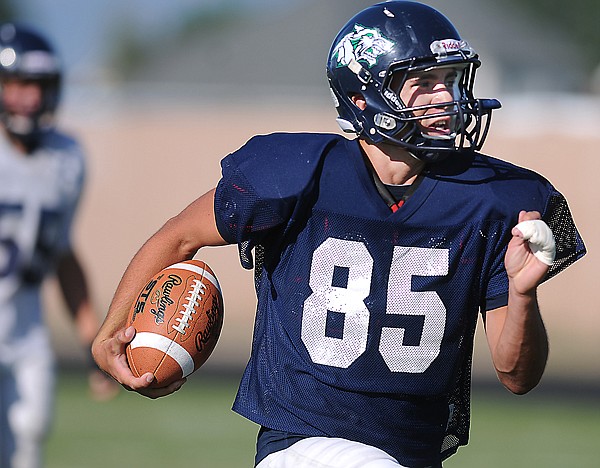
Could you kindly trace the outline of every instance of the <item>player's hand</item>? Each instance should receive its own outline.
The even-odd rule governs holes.
[[[135,335],[135,328],[131,326],[120,330],[113,336],[94,344],[93,351],[94,358],[99,367],[110,375],[126,389],[132,391],[139,393],[144,396],[154,399],[168,395],[178,390],[185,383],[185,379],[174,382],[167,387],[157,388],[151,388],[150,386],[154,380],[154,375],[149,372],[139,377],[135,377],[128,364],[125,349],[128,343],[132,341]]]
[[[516,292],[522,294],[531,293],[541,282],[548,271],[554,257],[554,239],[549,229],[543,222],[535,223],[523,223],[528,221],[541,220],[541,214],[536,211],[520,211],[518,221],[525,224],[515,226],[512,230],[513,237],[509,243],[505,258],[505,266],[511,285]]]

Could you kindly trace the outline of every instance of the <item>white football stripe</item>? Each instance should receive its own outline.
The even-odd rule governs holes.
[[[182,370],[183,377],[190,375],[194,370],[194,363],[190,354],[179,344],[164,336],[155,333],[147,332],[138,332],[130,344],[132,349],[141,348],[145,347],[155,349],[165,353],[176,361]]]
[[[221,294],[221,289],[218,281],[216,277],[206,270],[192,264],[181,262],[183,263],[177,263],[167,268],[169,269],[174,268],[186,270],[191,271],[200,275],[204,277],[211,282]]]

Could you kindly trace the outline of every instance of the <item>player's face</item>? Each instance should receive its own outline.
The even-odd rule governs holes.
[[[421,109],[414,109],[413,114],[417,117],[426,116],[418,121],[422,133],[434,138],[442,138],[451,136],[455,129],[455,116],[440,116],[443,112],[450,111],[455,106],[451,103],[459,96],[458,84],[463,70],[452,67],[441,67],[409,74],[403,84],[398,94],[403,103],[408,107],[433,106]]]
[[[6,79],[2,81],[2,97],[3,105],[7,112],[15,115],[30,116],[40,109],[42,102],[42,90],[40,84],[34,81],[11,79]]]

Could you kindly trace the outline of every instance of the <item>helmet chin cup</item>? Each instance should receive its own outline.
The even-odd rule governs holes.
[[[385,140],[390,143],[404,148],[415,157],[420,160],[427,163],[431,163],[443,160],[452,152],[457,150],[454,145],[454,141],[450,139],[446,140],[431,139],[421,135],[421,136],[414,138],[414,143],[407,143],[406,141],[392,137],[385,137]]]

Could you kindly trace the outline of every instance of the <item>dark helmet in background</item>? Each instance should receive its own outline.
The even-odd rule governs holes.
[[[477,150],[483,145],[489,127],[492,110],[501,107],[496,99],[474,99],[473,94],[475,71],[480,65],[478,55],[461,37],[450,21],[434,8],[413,1],[387,1],[372,6],[355,15],[339,32],[331,47],[327,65],[327,74],[338,116],[338,122],[342,130],[356,134],[374,143],[386,142],[404,147],[414,155],[427,162],[437,160],[454,151],[466,148]],[[459,79],[453,91],[453,101],[418,108],[410,107],[399,98],[399,91],[410,73],[433,69],[437,67],[455,67],[459,72]],[[430,107],[444,108],[444,115],[452,115],[453,127],[449,135],[433,137],[422,133],[419,128],[419,118],[414,112]],[[367,103],[363,111],[355,105],[351,98],[361,94]]]
[[[57,56],[49,42],[40,34],[31,28],[13,23],[1,23],[0,28],[0,84],[4,84],[8,80],[26,81],[39,83],[42,93],[42,101],[40,107],[29,116],[15,115],[5,107],[1,85],[0,89],[0,118],[8,133],[20,140],[28,147],[34,146],[43,132],[53,127],[54,123],[54,114],[59,103],[62,74],[61,67]]]

